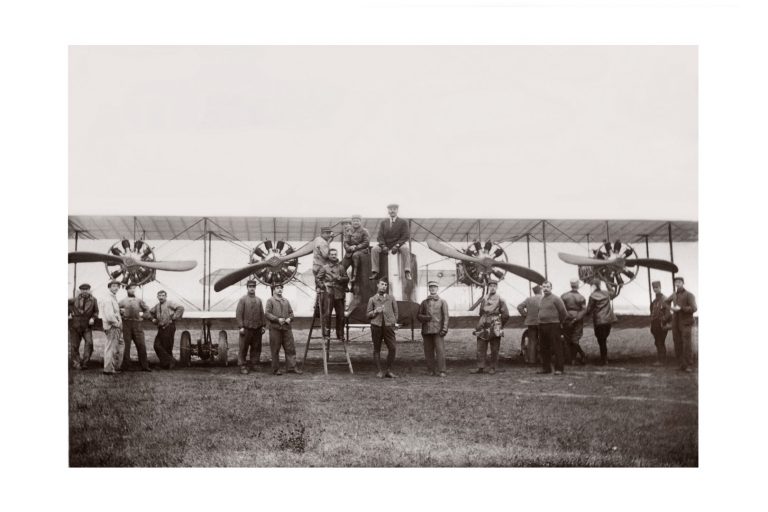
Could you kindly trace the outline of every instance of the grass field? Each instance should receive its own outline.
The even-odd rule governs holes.
[[[448,335],[448,378],[426,376],[420,342],[399,342],[395,370],[399,379],[377,379],[371,362],[369,338],[352,343],[354,375],[348,375],[344,366],[336,366],[324,377],[319,352],[311,352],[304,375],[271,376],[266,361],[259,372],[241,376],[236,369],[236,348],[230,347],[230,367],[196,363],[190,368],[148,373],[133,371],[112,377],[104,376],[97,368],[69,373],[70,466],[698,466],[698,373],[684,374],[673,367],[653,367],[653,339],[645,328],[613,331],[609,340],[609,366],[567,366],[564,376],[536,375],[537,368],[509,359],[518,351],[520,330],[507,330],[502,345],[502,371],[494,376],[468,374],[474,366],[474,340],[468,330],[454,330]],[[589,327],[581,344],[591,357],[597,355],[597,345]],[[95,333],[97,363],[103,350],[103,333]],[[270,358],[265,343],[261,361]],[[299,359],[303,353],[303,344],[298,344]],[[307,333],[296,331],[298,341]]]

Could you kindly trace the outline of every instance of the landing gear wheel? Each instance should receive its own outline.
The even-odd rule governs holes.
[[[190,366],[191,362],[191,336],[189,332],[185,330],[181,333],[180,344],[180,358],[179,356],[180,365],[186,367]]]
[[[228,336],[226,330],[219,330],[218,347],[218,355],[217,353],[218,361],[225,366],[227,366],[228,360]]]

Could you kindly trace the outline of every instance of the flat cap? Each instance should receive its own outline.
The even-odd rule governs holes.
[[[655,286],[661,286],[661,282],[657,280],[658,281],[654,281],[651,283],[652,287]]]
[[[351,220],[356,220],[354,219],[361,220],[362,220],[362,216],[358,214],[356,214],[351,216]]]
[[[108,287],[112,286],[114,284],[121,285],[121,282],[113,279],[108,282]]]
[[[684,283],[685,282],[683,277],[678,275],[674,277],[674,281],[678,281],[678,280]]]
[[[321,229],[321,233],[328,233],[332,232],[332,231],[331,227],[322,227]]]
[[[79,286],[80,291],[81,290],[89,290],[91,287],[91,285],[87,283],[84,283]]]
[[[387,205],[387,208],[399,208],[399,204],[395,203],[391,203]]]
[[[433,287],[431,286],[439,287],[439,285],[437,281],[429,281],[428,283],[428,287]]]
[[[255,280],[248,280],[246,284],[246,286],[257,286],[257,281]]]

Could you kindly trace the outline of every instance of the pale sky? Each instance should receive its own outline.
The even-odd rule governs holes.
[[[567,218],[697,220],[697,49],[692,46],[488,46],[130,47],[74,47],[70,48],[69,175],[69,214],[339,216],[357,213],[367,216],[384,215],[387,202],[399,202],[404,217]]]

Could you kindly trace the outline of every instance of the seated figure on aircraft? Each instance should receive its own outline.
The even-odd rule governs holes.
[[[382,220],[379,227],[377,240],[379,244],[371,249],[371,256],[372,272],[370,279],[374,280],[379,278],[379,263],[380,255],[389,251],[393,254],[403,253],[404,258],[405,278],[411,280],[411,274],[410,270],[411,264],[411,257],[408,245],[410,235],[407,221],[398,217],[398,212],[399,206],[391,203],[388,207],[389,218]]]
[[[345,271],[352,265],[352,270],[350,278],[351,282],[354,282],[358,273],[361,268],[361,259],[369,254],[370,240],[370,235],[368,230],[362,226],[361,221],[362,219],[360,215],[353,215],[351,218],[351,225],[348,231],[344,232],[343,242],[345,253],[342,263]]]

